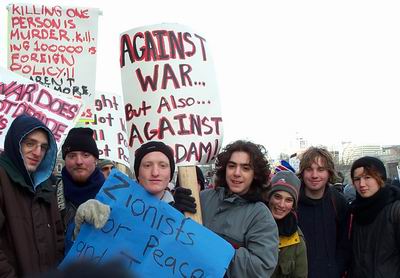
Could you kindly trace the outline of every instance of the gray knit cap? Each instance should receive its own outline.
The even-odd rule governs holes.
[[[294,199],[294,203],[297,208],[298,197],[299,195],[299,191],[301,183],[300,179],[292,172],[290,171],[280,171],[274,175],[271,181],[271,187],[270,191],[268,195],[268,199],[274,192],[279,191],[284,191],[289,193]]]

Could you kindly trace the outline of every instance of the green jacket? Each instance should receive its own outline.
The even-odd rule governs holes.
[[[230,242],[235,249],[235,254],[226,273],[226,277],[243,278],[264,278],[271,276],[277,263],[278,255],[278,231],[276,223],[267,207],[262,202],[250,202],[235,194],[228,196],[225,193],[225,188],[217,188],[215,189],[205,190],[200,193],[202,211],[203,225]]]
[[[297,231],[291,237],[280,236],[279,255],[278,264],[271,278],[307,278],[308,274],[307,256],[305,240],[302,232],[299,227]]]

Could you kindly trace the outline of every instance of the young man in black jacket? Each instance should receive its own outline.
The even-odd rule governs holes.
[[[0,157],[0,277],[23,277],[44,272],[56,266],[63,257],[64,245],[64,233],[60,215],[58,210],[55,189],[50,180],[55,163],[57,152],[57,148],[54,137],[49,128],[38,119],[27,115],[19,115],[12,123],[5,137],[4,150]]]
[[[300,162],[299,178],[302,182],[298,207],[299,225],[305,236],[307,247],[308,269],[308,278],[340,278],[346,271],[348,266],[350,246],[348,238],[348,205],[346,200],[343,195],[331,186],[336,177],[332,155],[327,150],[322,148],[311,147],[303,153]]]

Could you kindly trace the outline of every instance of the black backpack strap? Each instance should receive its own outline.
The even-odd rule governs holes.
[[[66,209],[66,203],[64,193],[64,188],[62,179],[59,179],[57,182],[56,186],[57,200],[58,208],[60,212]]]
[[[76,211],[76,207],[70,202],[66,201],[64,194],[64,187],[62,179],[58,179],[56,187],[57,195],[57,202],[59,211],[61,215],[65,230],[67,227],[71,220],[72,221],[75,216]]]
[[[335,216],[336,222],[338,222],[342,221],[341,217],[346,217],[348,212],[348,207],[347,202],[343,194],[343,193],[340,192],[333,188],[330,188],[331,201],[335,211]]]
[[[338,215],[345,215],[345,217],[347,217],[345,224],[346,223],[347,234],[347,238],[350,239],[351,237],[352,228],[354,215],[350,213],[349,208],[344,205],[343,200],[340,200],[338,195],[343,193],[337,192],[331,194],[331,200],[335,211],[336,217],[336,223],[338,224],[340,220]]]
[[[333,201],[336,212],[336,218],[337,222],[343,220],[338,217],[345,217],[344,224],[345,222],[345,227],[347,231],[347,239],[351,239],[351,235],[353,220],[353,215],[350,211],[348,203],[343,193],[337,191],[331,194],[335,197],[331,197],[334,199]],[[339,198],[342,196],[344,198]]]

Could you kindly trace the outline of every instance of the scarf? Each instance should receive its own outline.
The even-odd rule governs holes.
[[[105,180],[104,176],[100,170],[96,167],[93,173],[89,177],[87,181],[83,184],[78,184],[73,181],[71,176],[65,168],[62,169],[62,177],[64,188],[65,199],[70,202],[76,207],[77,207],[84,202],[90,199],[94,198],[102,186]]]
[[[387,185],[379,189],[373,196],[366,198],[361,197],[357,191],[356,195],[356,199],[352,202],[351,207],[352,212],[354,215],[354,221],[361,225],[367,225],[373,222],[383,208],[388,204],[400,199],[400,191],[396,188]]]
[[[286,237],[290,236],[297,231],[298,226],[297,223],[297,217],[295,213],[293,211],[289,213],[283,218],[278,220],[276,218],[276,222],[278,227],[279,232],[279,236],[286,236]]]

